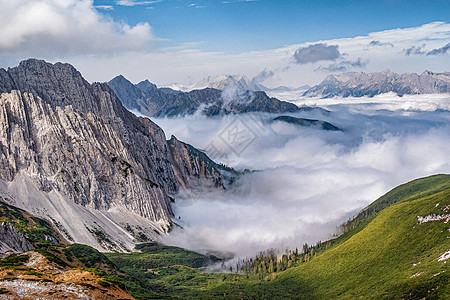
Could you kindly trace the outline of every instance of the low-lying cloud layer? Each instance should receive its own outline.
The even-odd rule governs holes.
[[[443,96],[416,96],[410,99],[389,95],[383,95],[360,107],[354,103],[346,104],[347,99],[322,103],[330,109],[330,113],[317,112],[292,114],[296,116],[322,119],[342,128],[344,132],[330,132],[271,121],[274,115],[254,114],[208,118],[199,115],[176,119],[160,119],[154,120],[163,127],[167,135],[174,134],[179,138],[207,151],[215,159],[239,169],[247,168],[258,171],[244,175],[224,192],[206,192],[197,194],[186,201],[178,201],[174,208],[175,213],[184,229],[175,229],[165,242],[198,250],[230,252],[240,257],[254,254],[269,248],[300,247],[304,242],[313,243],[327,238],[336,231],[336,227],[390,189],[397,185],[415,178],[433,174],[450,172],[450,158],[447,153],[450,146],[450,112],[445,110],[431,110],[432,105],[450,108],[450,99]],[[230,129],[237,124],[241,124],[240,131],[249,129],[248,138],[256,136],[244,150],[237,155],[230,140]],[[430,104],[421,110],[420,101]],[[409,110],[405,110],[404,102],[410,101]]]

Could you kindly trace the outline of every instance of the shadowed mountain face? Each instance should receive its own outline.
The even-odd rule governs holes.
[[[148,119],[136,117],[126,109],[108,85],[99,83],[89,84],[74,67],[68,64],[57,63],[53,65],[39,60],[31,59],[23,62],[17,67],[6,70],[0,68],[0,125],[2,129],[0,136],[0,191],[13,195],[18,206],[29,211],[38,212],[38,216],[52,218],[64,228],[74,240],[108,250],[107,244],[114,244],[113,249],[122,249],[133,242],[136,229],[147,227],[144,234],[150,238],[157,232],[169,230],[172,213],[170,195],[176,194],[180,188],[190,188],[191,174],[195,175],[195,183],[222,187],[222,177],[215,168],[201,168],[205,164],[200,157],[190,157],[188,152],[176,153],[189,145],[182,144],[174,150],[169,145],[161,128]],[[113,226],[126,227],[117,237],[112,236],[118,232]],[[144,83],[139,86],[146,90],[151,90],[153,85]],[[104,242],[116,238],[121,242]],[[67,214],[78,214],[67,219]],[[97,230],[107,230],[100,234]],[[72,217],[79,218],[71,221]]]
[[[411,94],[450,93],[450,72],[436,73],[426,71],[419,75],[414,73],[399,74],[386,70],[382,72],[369,73],[359,72],[361,73],[351,72],[345,73],[338,75],[329,75],[319,84],[306,91],[302,96],[328,98],[337,96],[342,97],[352,97],[373,96],[384,93],[390,92],[394,92],[400,95]]]
[[[162,88],[158,89],[147,81],[134,85],[122,76],[118,76],[107,83],[115,92],[124,105],[128,109],[137,111],[148,116],[165,117],[163,116],[173,117],[193,114],[199,110],[204,114],[209,116],[232,113],[258,112],[279,113],[294,112],[312,109],[307,107],[299,107],[291,103],[268,97],[265,92],[259,91],[255,92],[236,88],[227,89],[223,91],[211,88],[207,88],[188,92],[181,92],[166,88]]]
[[[273,121],[280,121],[296,125],[313,128],[321,129],[329,131],[342,131],[341,129],[331,124],[331,123],[319,120],[308,119],[302,118],[298,118],[290,116],[280,116],[275,118],[274,117]]]

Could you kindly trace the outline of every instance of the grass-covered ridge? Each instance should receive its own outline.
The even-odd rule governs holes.
[[[450,293],[450,264],[437,259],[450,248],[450,224],[442,220],[419,224],[417,216],[441,215],[450,213],[450,175],[438,175],[412,181],[396,188],[374,202],[370,214],[365,210],[358,216],[359,222],[345,234],[334,241],[330,247],[311,259],[285,271],[266,276],[261,280],[255,275],[219,274],[204,273],[202,269],[189,267],[185,257],[179,256],[179,250],[169,247],[163,248],[153,247],[154,253],[112,254],[107,256],[127,274],[135,274],[152,291],[133,293],[139,299],[318,299],[445,299]],[[144,269],[152,264],[154,268]]]
[[[10,223],[18,231],[24,234],[27,239],[34,244],[41,243],[47,243],[49,239],[60,242],[64,242],[64,239],[62,237],[53,226],[53,224],[46,220],[41,219],[31,215],[23,210],[11,205],[7,204],[4,199],[0,198],[0,223],[5,222]]]
[[[64,268],[83,269],[102,277],[96,288],[119,287],[129,292],[137,299],[450,299],[450,260],[438,260],[445,252],[450,251],[450,219],[436,217],[450,214],[450,175],[437,175],[412,181],[396,188],[378,199],[347,224],[347,232],[334,240],[326,242],[320,251],[314,247],[314,254],[309,250],[308,259],[297,261],[288,270],[265,274],[225,274],[208,272],[204,266],[220,262],[217,258],[152,242],[136,246],[140,252],[126,254],[120,253],[100,253],[90,247],[82,245],[43,244],[37,251]],[[2,264],[14,267],[18,262],[17,257],[13,256]],[[419,217],[434,216],[429,222],[419,222]]]
[[[404,202],[393,205],[380,212],[377,217],[362,230],[341,244],[325,252],[310,262],[282,273],[272,284],[279,286],[284,286],[294,294],[302,291],[302,285],[313,288],[309,298],[326,299],[338,298],[347,299],[361,297],[368,299],[420,299],[424,298],[437,299],[446,299],[450,293],[450,266],[437,258],[450,249],[450,239],[449,224],[442,221],[435,221],[419,224],[417,216],[422,216],[445,213],[444,209],[450,205],[450,189],[441,192],[408,202]]]

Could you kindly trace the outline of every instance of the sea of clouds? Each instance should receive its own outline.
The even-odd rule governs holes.
[[[190,199],[177,199],[174,209],[177,221],[182,227],[176,227],[166,239],[166,243],[205,252],[212,251],[231,253],[238,257],[251,256],[263,250],[273,248],[282,249],[299,247],[306,242],[310,244],[329,238],[338,231],[338,226],[376,199],[396,186],[413,179],[439,173],[450,173],[450,95],[422,95],[398,97],[392,93],[371,98],[317,99],[301,99],[294,102],[299,105],[306,104],[323,108],[328,111],[318,109],[287,115],[327,121],[344,130],[340,132],[307,128],[272,120],[277,114],[259,114],[230,115],[210,118],[200,114],[172,119],[154,119],[165,131],[168,137],[172,135],[205,151],[216,161],[226,164],[238,170],[250,169],[255,171],[241,176],[223,192],[200,191],[189,195]]]

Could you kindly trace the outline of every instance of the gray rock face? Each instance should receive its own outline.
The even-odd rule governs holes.
[[[135,110],[147,116],[168,117],[180,116],[193,114],[200,109],[206,115],[211,116],[220,114],[254,112],[266,112],[273,113],[294,112],[306,109],[307,108],[301,108],[291,103],[268,97],[265,92],[259,91],[254,92],[252,91],[238,89],[226,95],[218,89],[208,88],[186,92],[175,91],[170,89],[154,89],[154,87],[143,89],[142,86],[148,86],[150,83],[141,83],[134,85],[122,76],[118,76],[107,83],[114,90],[126,108],[131,110]]]
[[[397,74],[387,70],[382,72],[370,73],[359,72],[361,73],[351,72],[338,75],[329,75],[319,84],[306,91],[302,96],[328,98],[337,96],[344,97],[350,97],[373,96],[383,93],[394,92],[400,95],[409,94],[447,93],[450,93],[450,72],[438,73],[434,73],[426,71],[419,75],[414,73]]]
[[[210,187],[221,189],[224,187],[222,176],[220,172],[221,166],[218,165],[210,159],[202,152],[187,144],[180,141],[173,136],[168,142],[174,162],[177,166],[178,173],[177,174],[181,179],[182,182],[188,182],[190,187],[197,187],[201,182],[205,182],[205,179],[209,179]],[[190,157],[190,162],[186,161],[185,157]]]
[[[180,187],[189,186],[190,175],[179,169],[181,163],[191,165],[191,158],[184,153],[179,153],[170,148],[162,129],[148,119],[136,117],[126,109],[108,85],[99,83],[89,84],[74,67],[67,64],[58,63],[53,65],[42,61],[31,59],[23,62],[17,67],[6,70],[0,69],[0,146],[0,179],[11,182],[19,173],[26,174],[42,190],[48,192],[55,190],[77,204],[91,208],[107,210],[117,204],[150,220],[165,223],[168,229],[172,215],[170,195],[176,194]],[[216,174],[205,173],[202,179],[208,184],[217,182]],[[144,83],[141,87],[150,90],[152,86]]]
[[[18,253],[20,253],[32,250],[34,247],[25,237],[22,233],[18,232],[10,223],[6,222],[2,222],[0,226],[0,254],[5,252],[12,251]]]

